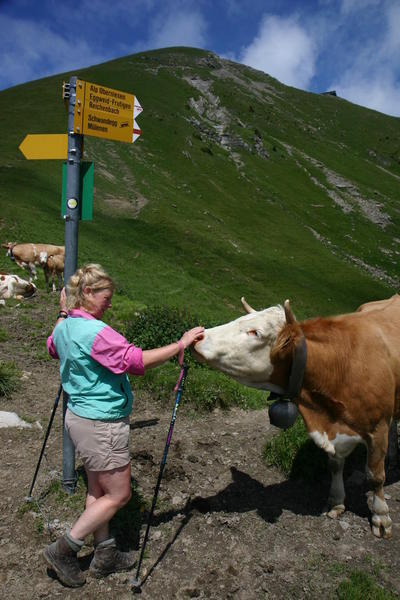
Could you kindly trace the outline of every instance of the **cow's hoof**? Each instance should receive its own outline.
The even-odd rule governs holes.
[[[372,527],[372,531],[375,536],[379,538],[390,539],[391,539],[392,535],[392,529],[391,527],[387,528],[385,528],[382,526],[378,527],[374,525]]]
[[[388,515],[380,515],[374,514],[372,517],[372,531],[375,536],[379,538],[391,539],[392,535],[392,521]]]
[[[345,507],[342,503],[333,507],[328,511],[324,514],[328,517],[332,519],[336,519],[342,514],[345,512]]]

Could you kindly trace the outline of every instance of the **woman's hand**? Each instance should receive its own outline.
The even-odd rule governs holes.
[[[203,338],[204,328],[205,327],[199,326],[196,327],[184,333],[180,340],[183,344],[185,349],[189,346]]]

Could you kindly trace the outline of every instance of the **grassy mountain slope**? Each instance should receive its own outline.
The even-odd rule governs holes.
[[[290,298],[298,317],[347,311],[368,300],[387,297],[398,289],[400,149],[400,120],[351,104],[337,97],[307,93],[285,86],[265,74],[197,49],[172,48],[139,54],[75,72],[82,79],[137,94],[144,111],[137,120],[144,133],[133,146],[85,136],[85,159],[95,162],[94,220],[79,224],[79,260],[101,262],[117,279],[119,291],[138,301],[138,306],[157,304],[185,306],[205,318],[224,319],[239,315],[242,294],[258,309]],[[61,161],[26,161],[17,147],[27,133],[65,133],[68,119],[61,98],[61,85],[69,73],[15,87],[0,93],[1,239],[63,243],[64,223],[60,217]],[[0,258],[0,269],[19,272],[3,254]]]

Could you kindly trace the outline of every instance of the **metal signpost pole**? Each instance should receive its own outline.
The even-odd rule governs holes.
[[[76,76],[71,76],[70,83],[68,113],[68,145],[67,168],[66,195],[65,232],[65,255],[64,278],[65,284],[77,268],[78,246],[79,207],[80,199],[80,168],[82,153],[82,147],[83,135],[74,133],[74,116],[76,96]],[[65,491],[71,494],[75,492],[76,485],[75,462],[75,448],[64,426],[68,397],[64,391],[63,398],[63,473],[62,486]]]

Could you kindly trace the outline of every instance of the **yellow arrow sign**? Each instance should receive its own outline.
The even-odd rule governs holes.
[[[28,134],[20,144],[19,149],[27,160],[63,159],[67,159],[68,149],[68,134]]]

